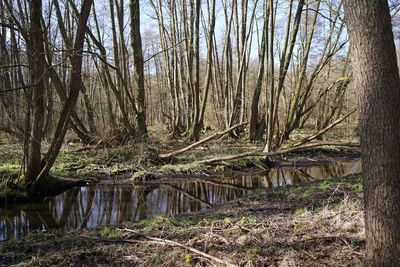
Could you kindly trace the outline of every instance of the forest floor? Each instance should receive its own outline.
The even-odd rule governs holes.
[[[129,142],[121,144],[111,142],[106,145],[102,143],[92,146],[84,146],[80,143],[67,138],[53,167],[50,171],[50,175],[61,177],[80,178],[92,178],[99,182],[118,179],[127,180],[137,179],[142,180],[152,179],[173,174],[186,174],[200,173],[205,170],[217,172],[222,172],[252,167],[265,168],[261,158],[245,158],[233,161],[221,161],[206,165],[197,162],[203,160],[221,156],[234,155],[251,151],[262,151],[263,143],[251,143],[246,140],[224,137],[210,141],[170,159],[159,159],[159,154],[176,150],[191,144],[189,140],[178,140],[153,131],[148,139],[143,142]],[[271,158],[277,166],[305,165],[330,162],[337,160],[359,157],[359,148],[323,146]],[[0,196],[6,193],[2,191],[1,182],[8,179],[18,176],[22,168],[22,162],[23,154],[22,145],[18,140],[0,134]],[[339,128],[325,134],[326,140],[342,140],[353,141],[358,139],[353,135],[344,134],[347,130]],[[304,130],[292,137],[298,140],[314,132]],[[46,151],[48,145],[44,142],[42,150]]]
[[[127,223],[118,227],[106,227],[94,230],[51,230],[44,232],[34,232],[21,239],[0,242],[0,266],[8,266],[14,264],[21,266],[92,266],[96,265],[111,266],[119,265],[128,266],[222,266],[231,264],[241,266],[362,266],[364,248],[365,250],[361,175],[351,175],[327,181],[316,181],[309,183],[275,189],[265,192],[258,192],[243,198],[201,212],[170,217],[156,217],[134,223]]]
[[[93,230],[48,230],[44,232],[33,232],[18,240],[0,241],[0,266],[18,265],[23,266],[83,266],[101,265],[106,266],[124,265],[159,266],[222,266],[231,264],[236,266],[313,266],[317,265],[340,266],[362,265],[364,249],[364,231],[361,175],[350,175],[333,179],[317,181],[263,191],[256,191],[245,197],[195,213],[178,215],[174,217],[155,217],[114,227],[106,227]],[[188,141],[181,142],[176,140],[148,140],[144,143],[130,143],[123,145],[98,146],[86,147],[76,143],[66,141],[51,174],[55,176],[82,178],[87,177],[103,183],[118,183],[166,179],[172,176],[190,174],[205,176],[233,171],[239,172],[249,168],[264,168],[262,161],[252,158],[217,163],[210,165],[196,164],[197,161],[223,155],[230,155],[262,149],[262,144],[222,138],[204,144],[167,162],[160,162],[155,155],[189,145]],[[322,147],[271,158],[279,166],[303,166],[359,157],[359,150],[352,148]],[[22,148],[15,140],[0,135],[0,185],[16,176],[21,168]],[[347,139],[339,132],[330,133],[331,139],[338,140]],[[0,187],[0,197],[10,195],[9,189]]]

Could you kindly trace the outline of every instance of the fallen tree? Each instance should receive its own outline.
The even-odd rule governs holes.
[[[344,116],[336,120],[329,125],[322,129],[320,131],[313,135],[307,137],[303,139],[297,143],[294,144],[290,147],[297,147],[314,140],[321,136],[325,133],[327,132],[334,127],[339,124],[351,115],[357,110],[355,109],[351,111]]]
[[[359,143],[355,142],[348,142],[346,143],[342,142],[328,141],[322,142],[310,143],[324,134],[342,122],[356,111],[356,108],[342,117],[336,120],[329,125],[319,131],[315,134],[308,136],[297,142],[292,144],[285,148],[270,152],[258,151],[252,151],[231,155],[219,156],[214,158],[196,161],[195,164],[211,164],[222,161],[229,161],[252,157],[267,157],[278,156],[303,150],[324,146],[351,147],[359,147]],[[207,142],[218,137],[220,137],[230,132],[239,127],[243,126],[247,124],[246,122],[231,127],[225,130],[214,134],[190,145],[175,151],[168,153],[158,155],[162,159],[171,158],[175,156],[183,153],[191,149]]]
[[[245,123],[238,124],[231,127],[223,131],[219,132],[218,132],[203,139],[187,146],[178,150],[163,154],[158,154],[159,158],[164,159],[166,159],[171,158],[183,153],[200,145],[214,139],[221,137],[226,134],[234,130],[247,124],[249,122],[243,122]]]
[[[246,152],[234,155],[223,156],[197,161],[194,163],[201,164],[211,164],[222,161],[227,161],[236,160],[244,158],[255,157],[266,157],[277,156],[308,149],[313,148],[324,146],[350,147],[359,147],[359,143],[355,142],[350,142],[346,143],[340,142],[320,142],[316,143],[313,143],[296,146],[283,149],[271,152],[254,151]]]

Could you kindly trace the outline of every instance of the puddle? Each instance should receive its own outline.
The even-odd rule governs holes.
[[[136,221],[156,215],[176,215],[182,213],[194,212],[209,208],[213,205],[228,202],[257,190],[306,182],[322,178],[327,179],[361,172],[361,164],[359,160],[344,162],[338,162],[315,166],[311,166],[300,168],[283,168],[273,169],[268,172],[253,173],[230,176],[202,180],[198,179],[194,180],[190,178],[186,181],[179,181],[169,184],[143,186],[135,185],[98,185],[72,189],[57,196],[48,199],[43,203],[12,204],[0,208],[0,240],[12,238],[19,238],[35,230],[44,230],[54,228],[66,228],[70,229],[93,228],[111,225],[117,225],[126,221]]]

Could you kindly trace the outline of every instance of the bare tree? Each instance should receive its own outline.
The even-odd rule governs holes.
[[[144,68],[143,63],[142,42],[140,30],[140,11],[139,0],[131,0],[130,4],[131,26],[131,44],[133,51],[134,75],[134,80],[138,91],[137,98],[137,114],[138,130],[139,134],[143,137],[147,136],[146,115],[145,91],[144,82]]]
[[[42,162],[40,147],[37,143],[42,142],[42,136],[34,132],[42,132],[43,119],[37,119],[34,114],[32,125],[26,135],[37,137],[34,141],[30,140],[28,143],[28,153],[27,172],[25,175],[25,186],[36,193],[50,188],[47,182],[49,178],[48,174],[55,161],[60,149],[69,124],[71,114],[78,98],[82,83],[81,71],[82,67],[82,55],[85,31],[88,18],[93,1],[91,0],[84,0],[78,22],[73,52],[70,59],[72,67],[70,87],[69,88],[69,95],[65,103],[59,119],[51,145],[46,156]],[[33,1],[31,11],[32,26],[42,37],[42,28],[40,23],[41,15],[41,1]],[[33,114],[37,113],[37,116],[43,115],[42,103],[36,99],[33,103]],[[33,36],[32,46],[34,51],[39,51],[39,44],[35,44],[37,37]],[[44,71],[44,61],[40,71],[34,74],[35,79],[44,77],[38,77],[40,72],[41,76]],[[40,51],[44,53],[43,42],[41,38]],[[39,88],[35,89],[39,92],[33,93],[34,99],[36,94],[40,94]],[[38,16],[37,21],[34,16]]]

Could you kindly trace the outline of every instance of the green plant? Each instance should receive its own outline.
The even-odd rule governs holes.
[[[300,216],[307,216],[311,215],[311,212],[305,208],[298,208],[297,210],[296,208],[295,215]]]
[[[363,191],[363,185],[360,181],[359,183],[353,184],[351,188],[352,188],[353,192],[354,191],[360,192]]]
[[[100,233],[101,236],[108,237],[110,238],[119,236],[119,232],[114,228],[110,228],[106,226],[107,227],[103,227]]]
[[[331,183],[328,181],[324,181],[319,185],[319,189],[324,190],[324,191],[330,188],[331,187]]]
[[[316,186],[312,185],[308,187],[303,193],[303,197],[309,197],[317,191],[317,190]]]

